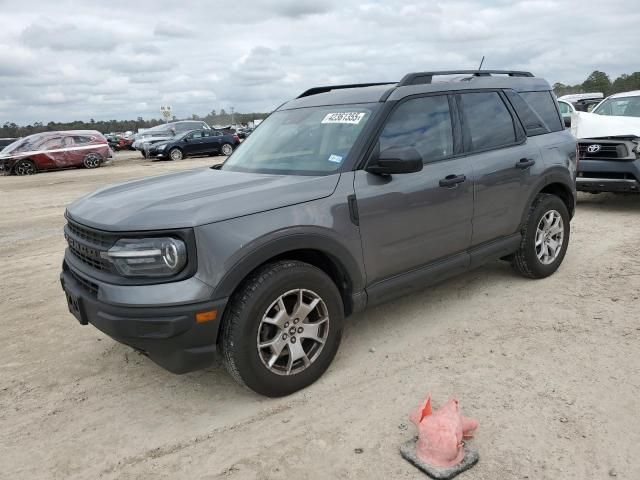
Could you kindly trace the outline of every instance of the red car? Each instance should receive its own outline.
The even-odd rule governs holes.
[[[4,148],[0,153],[0,171],[7,174],[26,175],[34,174],[40,171],[73,167],[98,168],[110,155],[110,150],[106,139],[100,132],[91,130],[78,130],[72,131],[45,132],[31,135],[20,139]]]

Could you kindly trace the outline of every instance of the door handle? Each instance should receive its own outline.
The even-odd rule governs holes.
[[[521,158],[516,164],[516,168],[521,169],[526,169],[532,166],[536,163],[534,159],[525,158]]]
[[[442,187],[454,187],[458,184],[463,182],[467,180],[465,175],[456,175],[452,174],[447,176],[439,181],[439,186]]]

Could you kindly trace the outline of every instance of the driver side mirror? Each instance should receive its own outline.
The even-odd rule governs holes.
[[[386,175],[412,173],[421,171],[423,167],[423,161],[421,155],[415,148],[409,147],[391,147],[381,152],[373,154],[365,170],[370,173],[380,175]]]
[[[188,142],[189,141],[189,137],[187,136],[185,136],[183,140],[184,142]]]

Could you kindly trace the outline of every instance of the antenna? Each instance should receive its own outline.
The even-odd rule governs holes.
[[[486,56],[482,56],[482,58],[480,64],[478,68],[478,72],[479,74],[482,67],[485,57]]]

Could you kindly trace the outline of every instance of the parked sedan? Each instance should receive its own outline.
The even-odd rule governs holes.
[[[226,134],[220,131],[203,129],[201,130],[195,130],[179,135],[168,141],[158,143],[150,146],[148,152],[150,158],[168,158],[172,160],[180,160],[186,156],[222,154],[227,156],[230,155],[240,142],[239,137],[235,134]]]
[[[97,168],[110,156],[110,150],[106,139],[100,132],[91,130],[76,130],[74,131],[59,131],[47,132],[30,135],[19,140],[4,148],[0,154],[0,173],[14,173],[18,175],[29,175],[45,170],[74,167]]]

